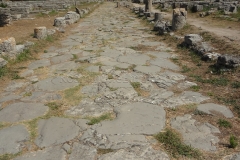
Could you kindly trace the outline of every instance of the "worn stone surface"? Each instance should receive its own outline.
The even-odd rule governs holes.
[[[39,103],[28,103],[20,102],[18,103],[14,103],[7,106],[3,108],[0,112],[0,121],[3,122],[16,122],[26,120],[30,120],[38,117],[43,115],[48,111],[48,107],[43,104]]]
[[[5,64],[6,66],[8,62],[2,58],[0,58],[0,68],[5,66]]]
[[[55,146],[57,147],[52,147],[46,148],[42,150],[40,150],[33,152],[28,153],[14,159],[15,160],[41,160],[45,159],[58,160],[65,160],[66,158],[66,153],[63,149],[62,150],[60,146]]]
[[[207,103],[205,104],[201,104],[197,106],[197,110],[198,110],[207,114],[212,114],[213,116],[215,111],[216,112],[220,113],[226,117],[227,118],[233,118],[234,116],[230,109],[229,109],[225,106],[212,103]]]
[[[36,69],[40,67],[43,67],[50,66],[50,61],[47,59],[42,59],[31,63],[31,64],[27,67],[32,70]]]
[[[38,121],[38,132],[39,134],[35,141],[35,144],[40,147],[48,147],[52,145],[57,145],[73,139],[79,134],[80,128],[72,121],[68,119],[64,118],[53,117],[53,118],[48,119],[46,120],[42,119]]]
[[[72,152],[69,157],[69,160],[74,160],[78,159],[85,160],[96,159],[97,157],[97,152],[96,148],[84,145],[85,144],[74,143],[73,145]]]
[[[79,83],[74,79],[72,79],[68,77],[54,77],[52,78],[48,78],[44,80],[42,80],[36,83],[35,86],[36,89],[44,91],[54,91],[63,90],[69,88],[71,88],[78,85]]]
[[[217,150],[217,146],[216,146],[219,141],[218,137],[215,136],[214,133],[220,133],[219,129],[212,125],[208,123],[200,124],[196,122],[197,121],[193,119],[192,120],[191,115],[186,114],[188,115],[181,116],[175,117],[177,118],[172,119],[171,124],[172,127],[177,130],[182,134],[184,142],[187,144],[192,146],[193,147],[207,151],[213,151]]]
[[[150,160],[157,160],[155,159],[164,160],[168,160],[170,159],[167,154],[161,151],[154,150],[152,147],[135,146],[129,149],[122,149],[115,152],[111,152],[103,155],[98,159],[101,160],[113,160],[111,159],[120,160],[128,160],[132,159],[143,160],[149,159]]]
[[[154,134],[160,131],[164,128],[165,124],[165,113],[164,109],[158,106],[145,103],[142,103],[138,102],[136,103],[128,104],[114,109],[115,112],[117,112],[117,117],[115,120],[111,121],[102,122],[102,126],[98,128],[97,127],[97,132],[103,134],[108,134],[112,135],[117,134]]]
[[[6,128],[0,130],[0,143],[1,141],[0,150],[0,155],[5,154],[14,154],[20,152],[24,146],[24,142],[28,140],[29,138],[29,134],[25,127],[22,125],[18,125],[14,126]]]

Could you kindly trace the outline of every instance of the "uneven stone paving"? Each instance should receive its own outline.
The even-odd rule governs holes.
[[[76,160],[86,160],[97,159],[102,160],[139,159],[171,159],[164,151],[154,149],[153,145],[157,143],[151,136],[165,129],[166,125],[166,115],[165,108],[174,108],[182,105],[197,104],[197,110],[210,114],[221,113],[227,118],[232,118],[234,114],[226,107],[221,105],[209,103],[210,98],[188,90],[188,88],[197,84],[187,81],[185,76],[178,73],[180,68],[169,59],[176,56],[173,50],[169,48],[162,42],[157,42],[152,40],[153,35],[148,33],[148,28],[143,27],[139,20],[125,8],[115,8],[115,3],[105,3],[87,17],[81,20],[79,24],[65,40],[61,42],[62,47],[51,47],[36,61],[31,63],[28,68],[21,75],[26,79],[13,81],[5,88],[5,92],[1,94],[0,104],[3,108],[0,112],[0,122],[8,125],[0,130],[0,154],[13,154],[23,151],[21,155],[15,158],[17,160],[44,159],[59,160],[63,159]],[[182,116],[174,117],[170,120],[170,126],[182,134],[184,142],[196,148],[207,151],[216,151],[218,148],[217,144],[219,140],[216,133],[220,133],[219,129],[209,123],[199,123],[192,116],[187,114]],[[94,125],[88,125],[88,120],[83,118],[100,116],[109,113],[116,116],[113,120],[106,120]],[[46,104],[53,101],[60,102],[64,105],[61,114],[53,116],[43,116],[47,114],[50,115],[56,108]],[[67,92],[78,90],[75,94],[81,95],[82,101],[67,100],[65,93],[67,88]],[[143,51],[133,50],[139,45],[146,46],[147,50]],[[106,154],[99,154],[98,149],[112,149]],[[148,95],[142,96],[134,85],[139,85],[139,89]],[[35,122],[36,126],[30,126]],[[175,93],[176,88],[180,91]],[[93,78],[93,82],[89,83]]]

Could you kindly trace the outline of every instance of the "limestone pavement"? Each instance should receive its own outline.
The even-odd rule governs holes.
[[[213,110],[221,113],[227,118],[232,118],[233,114],[227,107],[204,102],[210,98],[188,90],[188,88],[197,84],[187,81],[185,76],[179,73],[180,68],[170,60],[174,53],[166,44],[152,40],[153,35],[148,33],[148,28],[143,27],[139,20],[127,10],[116,8],[114,3],[105,3],[86,18],[82,19],[79,24],[66,39],[61,42],[62,46],[57,48],[53,46],[48,49],[48,53],[41,55],[40,59],[31,63],[28,68],[21,75],[24,79],[11,82],[1,94],[0,105],[0,122],[7,125],[0,130],[0,154],[14,154],[22,151],[21,155],[14,159],[19,160],[27,159],[76,160],[86,160],[97,159],[101,160],[152,159],[171,159],[166,153],[153,147],[157,142],[150,137],[166,128],[166,115],[165,108],[175,108],[182,105],[198,104],[198,110],[207,114],[214,114]],[[215,133],[220,133],[219,129],[209,123],[199,124],[190,114],[173,118],[170,125],[182,134],[184,142],[196,148],[208,151],[216,151],[219,139]],[[94,125],[88,125],[88,117],[97,117],[107,113],[114,115],[112,120],[106,120]],[[81,95],[81,101],[76,104],[66,102],[66,91],[70,92],[76,88],[76,94]],[[62,102],[64,107],[59,115],[47,116],[56,109],[49,102]],[[149,49],[142,51],[134,50],[140,45]],[[102,155],[99,150],[110,150],[111,152]],[[180,93],[174,91],[175,86],[179,89]],[[32,128],[31,123],[35,122],[36,126]]]

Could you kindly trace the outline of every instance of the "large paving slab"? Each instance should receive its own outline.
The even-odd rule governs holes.
[[[112,135],[117,134],[141,134],[150,135],[155,134],[160,131],[165,127],[165,118],[166,114],[163,108],[159,106],[150,104],[137,102],[138,103],[134,103],[121,106],[116,108],[115,111],[117,114],[117,118],[112,121],[108,121],[102,122],[102,126],[96,129],[98,133],[103,134],[108,134]]]
[[[40,147],[48,147],[53,145],[57,145],[73,139],[79,134],[80,130],[80,128],[71,120],[66,118],[52,117],[52,118],[45,120],[43,119],[39,120],[38,125],[38,136],[35,141],[35,144]]]
[[[214,115],[214,111],[220,113],[226,117],[227,118],[233,118],[234,116],[230,109],[229,109],[225,106],[212,103],[208,103],[204,104],[201,104],[197,106],[197,110],[198,110],[207,114],[211,114]]]
[[[0,155],[3,154],[13,154],[17,153],[21,151],[25,141],[29,140],[29,134],[25,127],[22,125],[16,125],[18,126],[14,126],[6,128],[0,130]]]
[[[149,59],[150,61],[150,57],[146,55],[142,54],[137,54],[137,53],[135,54],[131,54],[123,56],[119,56],[118,61],[118,62],[129,63],[127,64],[142,65],[146,65],[146,63]]]
[[[189,145],[190,145],[195,148],[201,149],[207,151],[215,151],[217,150],[217,146],[216,146],[219,141],[218,137],[213,134],[218,133],[220,133],[219,129],[212,125],[208,123],[200,124],[196,122],[197,121],[193,119],[192,120],[191,115],[186,114],[188,115],[180,116],[177,117],[171,120],[171,126],[182,134],[184,142]]]
[[[55,146],[57,147],[52,147],[46,148],[42,150],[40,150],[33,152],[28,153],[18,157],[13,160],[65,160],[67,155],[65,151],[59,146]]]
[[[73,146],[72,151],[69,157],[69,160],[92,160],[97,159],[97,149],[93,147],[88,146],[83,144],[78,143],[74,143]]]
[[[43,115],[48,112],[48,107],[41,103],[33,103],[17,102],[19,103],[14,103],[7,106],[3,108],[0,112],[0,122],[16,122],[20,121],[29,120],[39,117]]]
[[[103,155],[98,159],[100,160],[168,160],[170,159],[167,154],[163,152],[158,150],[155,150],[151,147],[135,146],[129,149],[121,149],[115,152],[111,152]]]
[[[153,60],[152,60],[149,62],[153,65],[158,66],[163,68],[172,70],[177,71],[181,70],[179,69],[181,68],[169,60],[167,59],[162,59],[164,58],[160,59],[162,58],[158,58]]]
[[[38,67],[43,67],[50,66],[51,65],[49,60],[47,59],[42,59],[31,63],[31,64],[27,67],[32,70],[35,69],[40,68]]]
[[[57,91],[66,89],[74,87],[80,84],[79,83],[76,79],[68,78],[70,77],[66,77],[60,76],[62,77],[54,77],[45,79],[40,81],[35,84],[35,88],[42,91]]]

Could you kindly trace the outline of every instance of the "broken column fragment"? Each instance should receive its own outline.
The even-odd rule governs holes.
[[[173,31],[178,30],[182,28],[186,25],[187,17],[187,10],[186,12],[185,8],[177,8],[173,10],[172,25],[172,29],[175,30]]]

